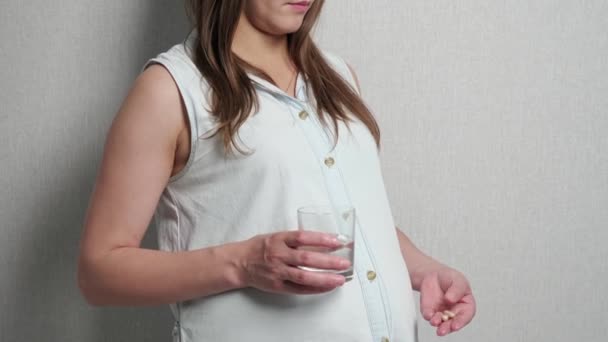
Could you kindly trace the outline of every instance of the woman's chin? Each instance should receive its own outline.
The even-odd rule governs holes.
[[[301,19],[298,19],[294,20],[288,20],[290,21],[285,20],[285,21],[275,26],[272,31],[273,31],[272,34],[277,35],[282,35],[294,33],[298,31],[302,26],[302,21]]]

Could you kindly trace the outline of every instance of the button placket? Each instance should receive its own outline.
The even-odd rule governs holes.
[[[376,269],[373,259],[358,220],[356,220],[355,229],[354,272],[358,278],[361,289],[373,339],[378,342],[384,337],[389,336],[390,326],[388,309],[385,304],[383,289],[380,279],[373,281],[368,280],[368,271]],[[334,153],[330,153],[333,142],[314,112],[310,112],[305,103],[288,98],[291,103],[296,104],[300,111],[296,114],[303,122],[300,126],[313,151],[323,163],[323,172],[329,197],[331,203],[352,203],[340,171]]]

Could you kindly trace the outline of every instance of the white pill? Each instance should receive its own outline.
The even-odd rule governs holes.
[[[443,313],[448,316],[450,317],[448,318],[453,318],[457,315],[455,313],[449,310],[444,310],[444,312]]]

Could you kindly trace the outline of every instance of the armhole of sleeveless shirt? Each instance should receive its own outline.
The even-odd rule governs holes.
[[[171,183],[176,181],[187,173],[191,166],[195,158],[197,143],[199,137],[196,113],[196,106],[190,92],[191,81],[189,82],[182,77],[177,68],[172,61],[162,55],[149,59],[144,65],[141,70],[142,73],[149,65],[157,64],[163,66],[170,74],[177,88],[186,111],[187,124],[190,132],[190,152],[185,165],[179,172],[169,178],[168,182]]]
[[[353,74],[350,68],[347,63],[343,58],[332,52],[327,51],[323,51],[324,56],[326,60],[334,69],[351,87],[357,95],[361,95],[358,88]]]

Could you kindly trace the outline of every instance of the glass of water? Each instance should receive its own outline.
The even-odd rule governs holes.
[[[311,271],[320,272],[330,272],[343,275],[347,281],[351,280],[353,276],[354,254],[355,212],[355,208],[349,205],[311,205],[298,208],[297,212],[298,230],[318,231],[335,235],[342,245],[334,249],[323,247],[305,246],[299,248],[302,249],[331,254],[341,257],[350,261],[351,267],[345,270],[331,270],[314,268],[301,266],[300,268]]]

